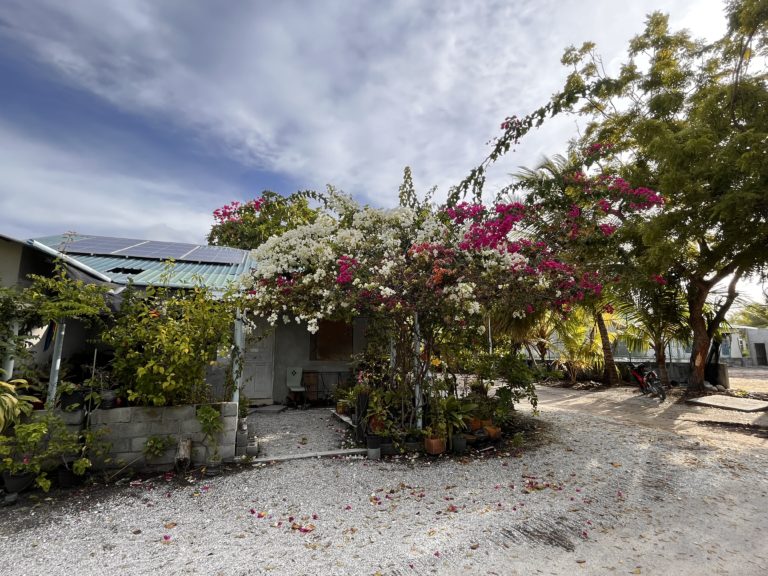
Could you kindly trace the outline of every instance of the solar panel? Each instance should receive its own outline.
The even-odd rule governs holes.
[[[188,244],[168,242],[149,241],[145,243],[130,247],[120,251],[116,254],[122,256],[149,258],[156,259],[177,259],[190,251],[192,245]]]
[[[69,253],[80,254],[89,254],[108,255],[116,251],[124,249],[142,242],[142,240],[135,239],[117,238],[97,236],[93,236],[76,240],[63,246],[62,249]]]
[[[171,259],[198,263],[236,265],[242,264],[247,256],[247,251],[234,248],[214,246],[202,246],[188,243],[153,241],[125,238],[119,238],[100,236],[79,236],[65,245],[55,245],[56,248],[75,255],[113,256],[127,258],[141,258],[157,260],[164,260]]]
[[[239,249],[211,246],[199,246],[181,258],[183,260],[211,263],[240,264],[243,262],[248,252]]]

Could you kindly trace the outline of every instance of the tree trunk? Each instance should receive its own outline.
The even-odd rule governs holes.
[[[669,374],[666,365],[666,352],[664,342],[654,344],[654,350],[656,361],[658,367],[660,380],[662,384],[666,387],[670,386]]]
[[[693,332],[693,338],[690,362],[690,372],[688,380],[688,390],[695,392],[702,391],[705,374],[706,361],[710,346],[710,337],[708,333],[706,321],[703,312],[708,292],[708,288],[694,281],[689,286],[687,297],[689,312],[689,324]]]
[[[617,371],[606,325],[601,312],[597,312],[595,317],[599,332],[601,341],[604,360],[604,366],[603,381],[606,386],[615,386],[618,384]]]

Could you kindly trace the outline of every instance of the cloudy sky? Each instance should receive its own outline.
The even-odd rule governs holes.
[[[689,28],[695,36],[715,38],[723,31],[722,3],[717,0],[633,0],[620,5],[612,0],[314,0],[294,1],[2,0],[0,12],[0,233],[21,238],[72,231],[163,240],[202,242],[212,222],[211,211],[232,200],[247,200],[266,188],[285,194],[301,189],[322,189],[329,182],[367,203],[394,206],[404,166],[411,165],[419,191],[437,185],[443,194],[487,154],[487,143],[505,116],[526,113],[544,103],[562,84],[567,71],[558,63],[565,46],[594,40],[609,66],[623,60],[628,39],[641,31],[645,14],[657,9],[670,13],[673,26]],[[559,153],[578,127],[574,119],[560,119],[532,135],[491,174],[490,187],[499,187],[518,166],[534,166],[543,154]]]

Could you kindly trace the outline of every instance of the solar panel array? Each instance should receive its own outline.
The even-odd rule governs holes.
[[[71,254],[112,255],[116,256],[162,260],[170,259],[196,262],[222,264],[241,264],[245,259],[247,252],[232,248],[209,246],[198,246],[193,244],[183,243],[153,241],[95,236],[90,236],[76,240],[61,248]]]
[[[207,246],[199,246],[187,255],[182,259],[200,262],[238,264],[242,263],[246,256],[246,252],[237,249],[221,247]]]
[[[122,238],[100,237],[87,237],[74,241],[61,247],[65,251],[73,253],[94,254],[105,255],[143,242],[143,240]]]

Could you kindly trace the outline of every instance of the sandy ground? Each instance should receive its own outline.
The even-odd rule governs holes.
[[[156,479],[128,486],[86,489],[0,510],[0,571],[4,575],[198,574],[385,575],[673,574],[677,576],[723,574],[762,576],[768,573],[768,478],[768,449],[765,440],[754,435],[702,426],[701,420],[717,419],[719,410],[680,406],[638,396],[630,388],[591,393],[542,387],[539,422],[541,442],[530,444],[518,452],[502,449],[462,458],[400,458],[373,462],[355,458],[299,460],[250,468],[215,479]],[[254,416],[270,453],[330,448],[342,442],[341,428],[326,409]]]
[[[768,367],[753,367],[745,368],[729,367],[729,374],[730,388],[737,389],[768,394]]]

